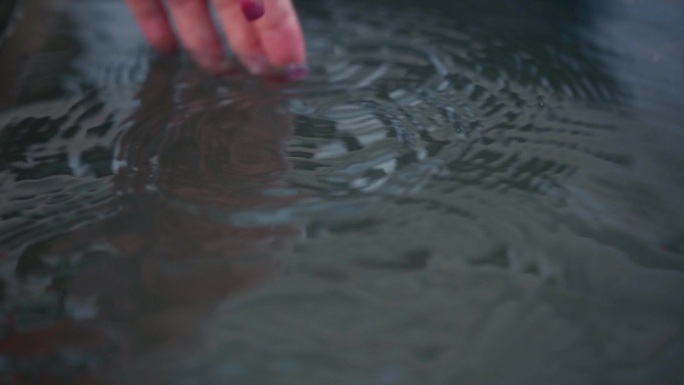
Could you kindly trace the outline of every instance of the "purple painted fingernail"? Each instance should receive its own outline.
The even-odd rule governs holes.
[[[300,80],[308,76],[309,70],[307,66],[303,64],[294,64],[289,66],[288,66],[285,72],[285,76],[287,81],[293,81]]]
[[[246,18],[250,21],[254,21],[262,17],[265,13],[265,9],[262,0],[242,0],[241,5],[242,10]]]

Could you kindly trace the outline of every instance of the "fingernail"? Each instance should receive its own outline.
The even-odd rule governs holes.
[[[308,67],[304,64],[294,64],[287,67],[285,71],[285,76],[287,81],[293,81],[300,80],[308,76],[309,72]]]
[[[261,0],[242,0],[241,5],[242,10],[246,18],[250,21],[254,21],[260,18],[264,15],[265,11],[264,5]]]

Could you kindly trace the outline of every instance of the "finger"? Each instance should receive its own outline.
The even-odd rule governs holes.
[[[227,62],[223,54],[222,46],[218,33],[214,27],[206,0],[168,0],[169,10],[173,17],[179,37],[184,46],[198,63],[202,67],[212,72],[221,72],[227,69]]]
[[[264,74],[269,68],[269,62],[265,51],[262,46],[255,27],[247,19],[244,14],[239,0],[215,0],[214,5],[216,12],[228,41],[233,51],[246,68],[253,74]]]
[[[266,53],[271,64],[275,66],[285,68],[294,73],[305,69],[305,44],[300,24],[295,10],[291,0],[267,0],[264,2],[265,10],[264,15],[258,19],[252,22],[257,31],[262,46]]]
[[[175,53],[178,48],[177,42],[174,33],[170,24],[161,0],[126,0],[127,3],[143,34],[153,47],[162,52],[167,53]]]

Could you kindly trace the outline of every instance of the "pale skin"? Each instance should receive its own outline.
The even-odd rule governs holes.
[[[298,79],[306,73],[306,59],[305,46],[301,27],[292,0],[126,0],[127,3],[143,34],[152,46],[161,52],[170,54],[178,52],[182,47],[190,54],[198,65],[208,71],[218,74],[227,72],[231,66],[224,53],[219,33],[224,34],[233,52],[246,69],[257,76],[275,72],[285,74],[287,78]],[[210,7],[214,7],[219,23],[217,27],[210,18]]]

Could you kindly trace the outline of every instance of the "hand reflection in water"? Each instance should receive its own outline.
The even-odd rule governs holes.
[[[105,354],[105,361],[95,372],[108,384],[165,383],[160,374],[184,350],[193,347],[193,336],[200,331],[213,309],[229,297],[272,279],[283,266],[278,260],[304,232],[299,225],[290,223],[247,228],[230,224],[231,212],[265,206],[287,204],[298,198],[267,192],[285,187],[282,177],[289,167],[284,150],[292,131],[292,125],[286,112],[275,96],[262,88],[235,90],[198,71],[177,74],[177,69],[160,62],[151,71],[140,92],[140,106],[131,118],[131,126],[119,141],[115,186],[121,197],[120,209],[114,217],[29,247],[20,261],[20,275],[31,276],[30,260],[85,255],[85,266],[65,278],[54,271],[54,280],[65,279],[65,303],[95,303],[94,318],[60,320],[35,342],[42,346],[51,343],[55,352],[68,348],[83,349],[89,354]],[[19,344],[25,352],[31,333],[15,333],[2,350],[15,356],[12,346]],[[109,250],[109,258],[88,257],[94,250]],[[26,361],[38,358],[23,354]],[[98,341],[98,348],[85,341]],[[172,89],[179,82],[182,86]]]
[[[237,270],[256,263],[260,275],[264,273],[262,259],[284,252],[292,241],[300,237],[301,231],[297,225],[287,224],[256,228],[241,228],[227,224],[231,211],[290,202],[293,197],[267,195],[265,191],[285,187],[281,179],[289,165],[285,157],[287,141],[292,133],[292,126],[286,113],[274,97],[260,90],[246,91],[224,98],[216,95],[215,80],[194,70],[182,82],[184,86],[174,95],[175,102],[168,103],[171,118],[168,125],[159,126],[159,116],[167,113],[159,102],[170,94],[164,89],[151,89],[149,96],[144,89],[142,104],[133,120],[134,124],[123,138],[119,157],[126,165],[118,170],[119,188],[140,199],[143,205],[134,209],[150,213],[150,227],[153,241],[143,257],[143,275],[152,291],[175,300],[186,298],[195,302],[202,298],[222,298],[226,290],[234,291],[235,282],[225,279]],[[172,80],[154,79],[153,84],[174,84]],[[154,180],[153,193],[147,193],[150,180]],[[175,273],[164,273],[170,265]],[[153,164],[152,159],[157,159],[158,165]],[[145,116],[155,116],[149,121]]]

